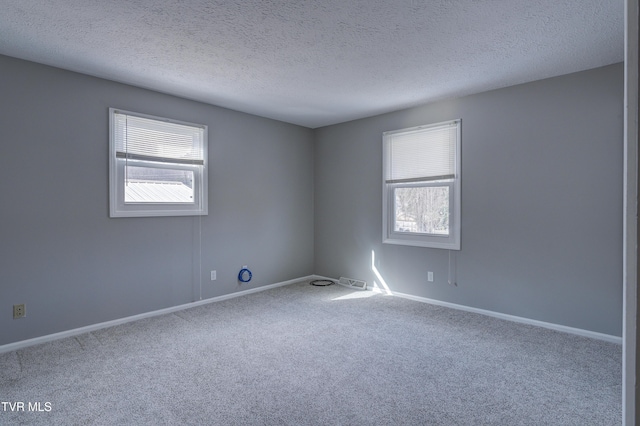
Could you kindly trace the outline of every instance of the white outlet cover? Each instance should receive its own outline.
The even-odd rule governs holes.
[[[434,281],[433,272],[429,271],[428,274],[428,280],[429,282],[433,282]]]
[[[211,280],[213,281],[217,279],[217,274],[216,270],[212,270],[211,273]]]

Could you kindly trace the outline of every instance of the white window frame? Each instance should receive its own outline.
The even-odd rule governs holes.
[[[110,131],[109,144],[110,217],[144,217],[208,215],[207,167],[208,159],[208,129],[206,125],[197,124],[113,108],[109,108],[109,127]],[[193,127],[202,130],[202,160],[191,164],[178,161],[173,162],[169,159],[156,160],[152,158],[144,159],[132,159],[118,158],[117,153],[115,114],[120,114]],[[125,202],[125,169],[127,164],[143,167],[192,171],[194,176],[193,187],[194,196],[193,202],[179,203],[151,202]]]
[[[383,132],[383,243],[454,250],[460,250],[461,188],[461,119],[391,131]],[[456,128],[454,163],[455,170],[452,178],[398,182],[391,182],[387,181],[388,170],[391,166],[389,156],[389,145],[393,136],[406,133],[421,132],[428,133],[430,130],[453,124]],[[395,196],[394,192],[397,188],[414,187],[442,187],[449,186],[449,235],[430,234],[395,231]]]

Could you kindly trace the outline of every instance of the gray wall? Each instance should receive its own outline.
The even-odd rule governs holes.
[[[447,101],[318,129],[314,146],[315,180],[315,274],[378,281],[371,269],[372,250],[376,257],[376,268],[393,291],[614,335],[621,336],[622,300],[622,274],[623,64],[615,65]],[[462,118],[462,250],[453,254],[458,287],[447,285],[449,252],[444,250],[382,244],[382,158],[381,132],[458,118]],[[435,282],[427,283],[427,271],[434,271]]]
[[[203,299],[313,274],[313,131],[303,128],[37,64],[0,56],[0,283],[0,345],[199,300],[200,228],[202,235]],[[209,125],[209,216],[199,217],[108,218],[108,111],[109,106]],[[255,275],[251,283],[239,285],[236,278],[241,265],[248,264]],[[13,321],[12,304],[27,303],[27,317]],[[218,281],[209,281],[209,270],[217,269]]]
[[[198,300],[200,296],[199,262],[202,257],[202,295],[203,299],[313,274],[378,281],[371,268],[371,253],[375,252],[377,269],[394,291],[615,335],[621,335],[622,289],[622,115],[623,69],[621,64],[428,105],[319,129],[308,129],[24,61],[0,56],[0,277],[0,345]],[[108,219],[108,107],[114,107],[209,125],[209,216],[201,217]],[[381,244],[381,135],[384,131],[453,119],[462,117],[462,250],[453,254],[458,287],[447,285],[448,251]],[[235,274],[247,263],[255,274],[252,283],[239,285]],[[12,320],[12,304],[27,303],[27,318]],[[435,271],[435,282],[427,283],[426,271]],[[218,270],[218,281],[207,279],[211,269]]]

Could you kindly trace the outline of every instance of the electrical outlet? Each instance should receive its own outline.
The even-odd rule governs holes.
[[[24,304],[16,304],[18,305],[13,305],[13,318],[16,319],[21,318],[26,316],[26,305]]]
[[[433,272],[432,271],[428,271],[428,282],[433,282],[434,280]]]
[[[217,278],[217,274],[216,270],[212,270],[211,273],[211,281],[215,281]]]

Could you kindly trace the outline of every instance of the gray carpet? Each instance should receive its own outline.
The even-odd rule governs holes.
[[[367,298],[349,298],[349,294],[366,295],[340,286],[312,287],[305,282],[81,335],[0,355],[0,402],[40,402],[43,411],[49,401],[51,411],[23,412],[0,411],[0,424],[93,425],[319,425],[329,424],[358,425],[617,425],[621,423],[621,349],[618,345],[369,292]]]

